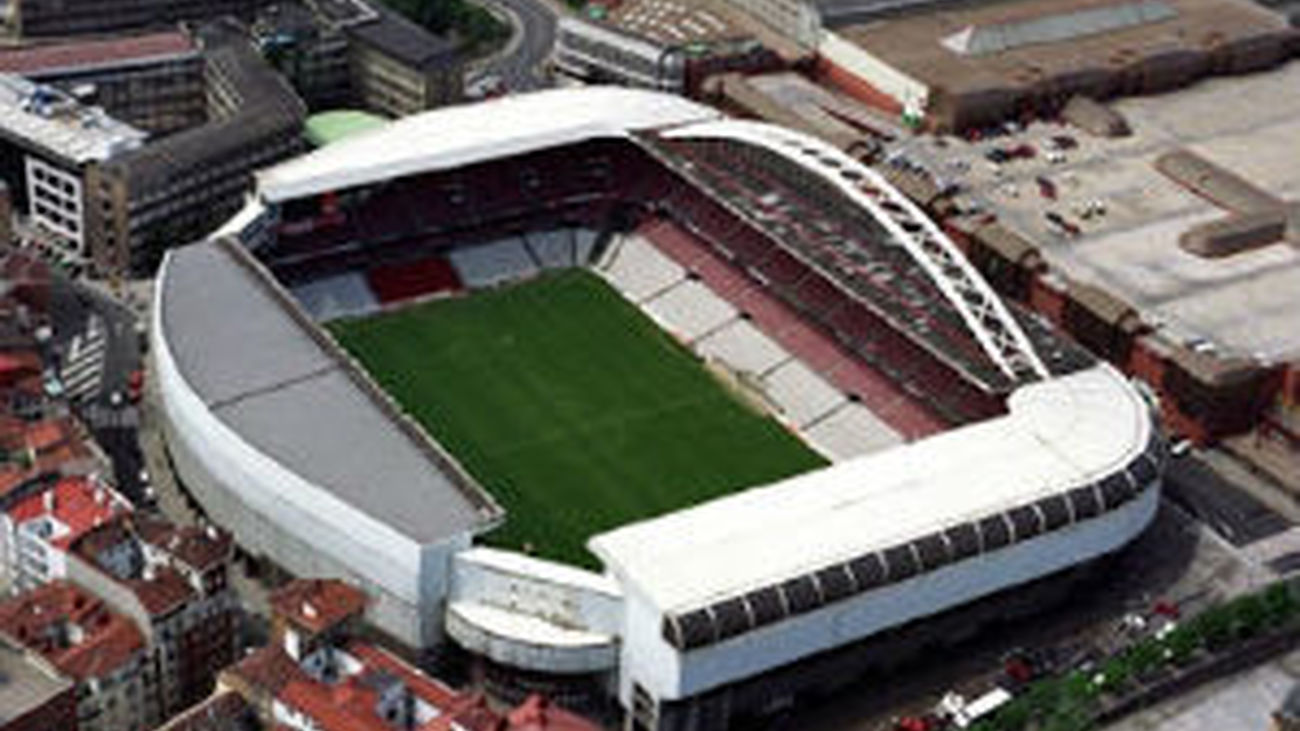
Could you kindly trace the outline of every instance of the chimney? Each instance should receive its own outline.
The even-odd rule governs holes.
[[[301,612],[303,616],[309,619],[315,619],[319,616],[316,608],[308,601],[304,601],[301,608]]]
[[[46,513],[51,513],[55,510],[56,502],[56,487],[51,485],[43,494],[43,506]]]

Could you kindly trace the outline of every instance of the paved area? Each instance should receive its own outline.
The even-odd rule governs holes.
[[[1134,305],[1178,342],[1209,341],[1225,352],[1277,362],[1300,356],[1300,249],[1282,243],[1213,261],[1180,250],[1177,236],[1193,225],[1225,216],[1223,211],[1164,177],[1151,164],[1161,153],[1185,147],[1283,199],[1300,200],[1300,166],[1295,165],[1295,141],[1300,135],[1300,62],[1293,62],[1272,72],[1208,80],[1173,93],[1120,100],[1113,105],[1130,121],[1134,134],[1119,140],[1098,140],[1071,128],[1041,121],[1026,130],[973,144],[952,138],[919,137],[902,144],[902,153],[940,177],[968,188],[964,200],[996,213],[1004,224],[1039,244],[1050,264],[1075,280],[1100,284]],[[984,155],[995,147],[1007,149],[1023,144],[1032,145],[1038,153],[1032,158],[993,164]],[[1047,140],[1063,133],[1075,139],[1078,148],[1061,151],[1060,162],[1050,162]],[[1074,238],[1046,219],[1049,210],[1082,229]],[[1084,217],[1084,208],[1093,200],[1105,206],[1105,215]],[[1057,199],[1041,191],[1038,178],[1049,180]]]
[[[1270,716],[1300,679],[1300,650],[1279,659],[1238,675],[1212,683],[1170,700],[1107,727],[1108,731],[1208,731],[1265,730],[1271,728]]]

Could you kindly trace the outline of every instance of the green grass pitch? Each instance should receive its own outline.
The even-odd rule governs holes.
[[[825,461],[772,419],[754,411],[723,386],[689,353],[597,276],[583,270],[570,270],[466,298],[432,302],[367,319],[335,321],[328,328],[390,394],[485,485],[508,510],[507,523],[487,537],[490,543],[518,550],[529,544],[537,555],[589,567],[597,563],[584,547],[586,539],[599,532],[818,467]]]

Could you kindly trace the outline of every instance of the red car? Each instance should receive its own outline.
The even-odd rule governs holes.
[[[133,403],[138,403],[143,393],[144,379],[144,374],[142,370],[137,369],[130,374],[128,381],[128,387],[127,391],[129,401]]]
[[[1044,198],[1050,200],[1056,200],[1058,196],[1057,187],[1051,180],[1042,176],[1036,178],[1040,194]]]

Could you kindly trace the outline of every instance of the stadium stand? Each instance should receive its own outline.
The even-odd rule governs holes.
[[[417,260],[376,266],[366,271],[366,277],[371,288],[382,304],[388,305],[442,293],[457,293],[465,287],[456,271],[444,257],[436,256]]]
[[[535,262],[543,269],[560,269],[579,265],[575,255],[575,246],[572,229],[565,228],[525,233],[526,245]]]
[[[448,256],[461,281],[469,288],[484,288],[522,279],[537,273],[538,267],[528,252],[521,236],[513,236],[485,244],[454,248]]]
[[[707,287],[692,279],[688,278],[675,286],[654,296],[643,304],[643,310],[659,321],[672,324],[672,328],[684,342],[691,343],[733,321],[740,316],[735,308],[709,291]]]
[[[378,309],[378,303],[373,292],[362,275],[354,273],[346,273],[335,276],[319,279],[293,288],[292,293],[306,311],[317,321],[321,322],[340,317],[361,316],[372,313]]]

